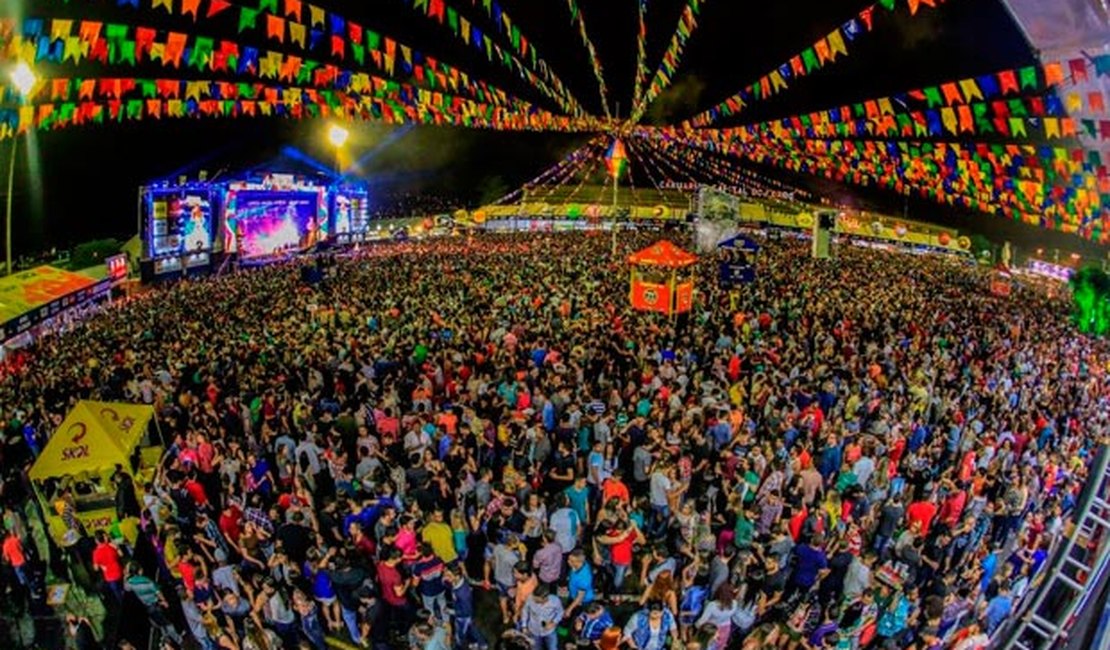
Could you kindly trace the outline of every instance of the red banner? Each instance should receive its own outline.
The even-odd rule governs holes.
[[[692,309],[693,297],[693,282],[680,283],[676,288],[676,298],[675,313],[686,313]]]
[[[664,284],[658,284],[636,281],[631,285],[631,300],[633,308],[643,311],[655,311],[669,315],[671,304],[671,296],[669,287]]]

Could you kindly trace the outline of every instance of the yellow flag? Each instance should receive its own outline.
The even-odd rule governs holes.
[[[1057,118],[1052,118],[1046,117],[1044,120],[1044,124],[1046,136],[1050,138],[1060,138],[1059,122]]]
[[[827,39],[829,46],[829,60],[835,60],[837,54],[847,55],[848,53],[845,43],[839,29],[835,29],[828,35]]]
[[[78,36],[70,36],[65,39],[63,57],[63,61],[68,61],[72,59],[75,62],[79,61],[82,55],[82,44]]]
[[[51,28],[51,40],[62,40],[66,39],[71,35],[73,23],[73,20],[60,20],[56,19],[52,21]]]
[[[185,99],[201,100],[202,95],[207,95],[208,87],[207,82],[201,82],[191,81],[186,83]]]
[[[313,27],[318,26],[323,26],[325,23],[325,11],[320,7],[313,5],[309,5],[310,22]]]
[[[21,133],[25,131],[31,127],[34,121],[34,116],[35,106],[21,106],[19,113],[19,122],[18,131]]]
[[[290,37],[290,40],[301,48],[305,48],[306,34],[306,28],[304,24],[290,21],[288,24]]]
[[[977,83],[974,79],[964,79],[958,83],[966,101],[970,103],[972,101],[976,99],[980,100],[984,99],[980,89]]]
[[[173,13],[173,0],[152,0],[152,8],[155,9],[162,7],[169,13]]]
[[[773,92],[777,92],[788,87],[778,70],[774,70],[770,75],[770,80],[773,88]]]
[[[943,107],[941,111],[942,122],[946,130],[948,130],[951,134],[956,135],[958,128],[958,122],[955,110],[950,107]]]

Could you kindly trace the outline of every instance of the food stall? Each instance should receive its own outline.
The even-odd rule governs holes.
[[[108,530],[118,523],[115,505],[116,488],[111,478],[118,470],[131,476],[137,496],[141,501],[142,486],[152,478],[163,449],[150,443],[161,440],[152,406],[91,401],[80,401],[56,430],[30,471],[29,476],[45,517],[50,535],[64,548],[77,541],[77,532],[67,525],[63,513],[70,509],[89,536],[100,530]]]

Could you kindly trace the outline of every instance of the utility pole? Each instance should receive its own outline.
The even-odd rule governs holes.
[[[612,211],[613,221],[611,231],[611,255],[615,260],[617,256],[617,232],[619,224],[619,220],[617,212],[619,180],[620,172],[619,165],[612,174],[613,180],[613,192]],[[618,100],[616,107],[615,119],[619,124],[620,116],[620,104]],[[614,137],[619,137],[619,129]]]

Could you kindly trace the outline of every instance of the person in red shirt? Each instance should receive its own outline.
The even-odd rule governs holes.
[[[954,529],[962,516],[966,504],[967,496],[966,491],[958,486],[950,480],[947,479],[942,482],[942,486],[947,489],[948,494],[941,506],[937,519],[941,523],[945,525],[950,530]]]
[[[220,530],[232,547],[238,547],[240,538],[242,534],[242,526],[243,514],[239,507],[233,502],[229,502],[219,516],[218,525]]]
[[[362,531],[362,525],[356,521],[352,521],[350,530],[351,540],[351,544],[358,553],[362,555],[365,560],[372,562],[378,551],[378,545],[374,543],[374,539]]]
[[[602,485],[602,503],[608,503],[612,499],[616,499],[627,506],[630,501],[630,494],[628,488],[622,481],[622,471],[618,467],[610,477],[605,480]]]
[[[924,538],[928,535],[929,529],[938,513],[938,507],[936,503],[936,497],[934,496],[928,500],[915,502],[908,507],[906,512],[909,528],[915,523],[920,524],[920,536]]]
[[[609,546],[611,560],[614,569],[613,588],[619,591],[632,564],[634,544],[644,542],[645,538],[633,522],[627,521],[624,528],[617,526],[610,529],[606,535],[596,538],[599,543]]]
[[[109,540],[104,531],[96,531],[95,538],[97,543],[92,555],[92,565],[99,570],[110,592],[121,603],[123,599],[123,570],[119,552]]]
[[[2,547],[2,555],[4,562],[12,567],[20,584],[27,586],[28,582],[26,574],[26,565],[27,561],[21,540],[15,531],[9,531],[4,539]]]
[[[196,480],[195,475],[191,475],[184,483],[184,488],[188,493],[198,508],[206,509],[209,503],[206,492],[200,482]]]
[[[385,550],[384,557],[377,565],[378,580],[383,600],[386,606],[385,618],[394,631],[407,632],[409,625],[409,607],[407,597],[407,592],[409,584],[403,577],[399,569],[402,556],[400,550],[392,547]]]

